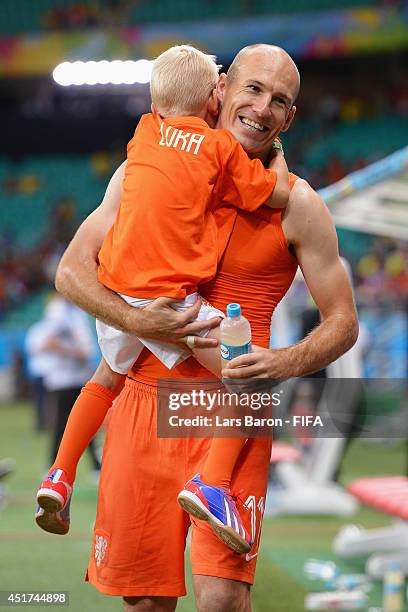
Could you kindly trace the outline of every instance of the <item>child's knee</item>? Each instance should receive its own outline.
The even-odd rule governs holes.
[[[98,366],[98,367],[90,381],[101,385],[113,392],[116,395],[118,395],[122,389],[126,378],[126,375],[115,372],[111,369],[107,362],[103,358]]]

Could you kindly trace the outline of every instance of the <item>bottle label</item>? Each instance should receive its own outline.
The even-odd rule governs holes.
[[[224,344],[220,344],[220,350],[222,359],[227,360],[231,360],[241,355],[251,353],[251,341],[244,345],[232,346]]]

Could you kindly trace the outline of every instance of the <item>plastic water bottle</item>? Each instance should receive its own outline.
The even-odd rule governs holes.
[[[222,320],[220,326],[220,343],[221,359],[223,364],[240,355],[246,354],[251,352],[251,330],[249,322],[241,313],[241,306],[235,302],[227,305],[226,315],[228,316]]]
[[[383,592],[383,610],[386,612],[401,612],[404,608],[404,576],[400,564],[396,561],[391,561],[388,565],[384,575]]]

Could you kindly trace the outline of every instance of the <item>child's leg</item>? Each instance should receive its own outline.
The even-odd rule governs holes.
[[[194,357],[201,365],[221,379],[221,365],[220,346],[208,348],[196,348],[192,351]],[[217,327],[211,330],[206,337],[209,338],[216,338],[219,342],[220,338],[220,329],[221,328]]]
[[[233,471],[241,451],[246,442],[246,438],[220,438],[214,437],[211,443],[210,448],[201,476],[201,480],[206,484],[219,487],[226,489],[230,489],[231,480]]]
[[[201,475],[196,475],[186,483],[185,488],[178,494],[178,502],[184,510],[197,519],[207,521],[217,537],[238,554],[249,553],[252,544],[251,538],[243,523],[230,490],[232,474],[239,455],[246,442],[246,438],[221,438],[213,437],[208,455]],[[221,378],[221,361],[219,347],[209,349],[196,349],[192,352],[199,363]],[[219,339],[219,328],[211,331],[210,336]]]
[[[214,437],[202,472],[201,479],[205,484],[229,489],[233,470],[239,455],[246,441],[245,437],[233,438],[220,438]],[[193,353],[198,362],[221,379],[221,364],[220,351],[219,347],[200,349],[194,349]],[[211,331],[208,336],[219,339],[219,327]]]
[[[114,372],[108,365],[103,358],[90,381],[84,386],[73,407],[69,416],[56,458],[50,472],[56,468],[64,470],[71,484],[75,478],[77,465],[82,454],[102,424],[105,417],[115,398],[120,392],[124,383],[125,375]]]

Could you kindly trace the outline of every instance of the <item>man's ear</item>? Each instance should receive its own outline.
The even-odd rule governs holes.
[[[279,131],[283,132],[286,132],[289,128],[293,120],[297,110],[296,106],[292,106],[292,107],[289,112],[285,122],[284,127]]]
[[[209,114],[214,117],[218,117],[219,111],[219,104],[218,99],[217,90],[215,87],[212,91],[207,104],[207,109]]]
[[[218,100],[222,104],[225,93],[227,76],[224,72],[219,77],[216,88]]]

